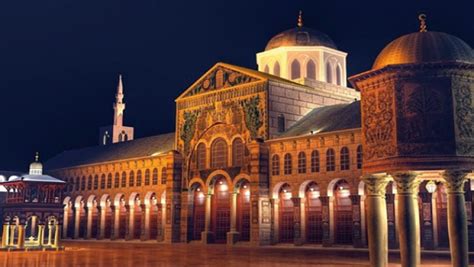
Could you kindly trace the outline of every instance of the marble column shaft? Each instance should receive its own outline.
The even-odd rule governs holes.
[[[468,172],[459,170],[448,170],[442,173],[447,188],[448,200],[448,221],[449,241],[452,266],[460,267],[469,266],[468,245],[468,238],[467,219],[465,203],[464,188],[464,184],[467,180],[466,175],[467,177]]]
[[[379,174],[375,175],[367,175],[362,177],[367,189],[366,201],[368,214],[367,215],[368,237],[370,262],[371,266],[378,267],[384,267],[388,265],[388,237],[387,212],[385,198],[386,187],[389,181],[388,175],[383,174]]]
[[[401,266],[404,267],[420,266],[420,224],[418,200],[418,188],[421,180],[417,179],[418,173],[414,172],[397,172],[392,174],[391,174],[395,181],[397,186],[397,197],[398,203],[396,220],[399,228],[400,253],[401,255]]]

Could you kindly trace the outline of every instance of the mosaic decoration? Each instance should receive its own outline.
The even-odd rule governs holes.
[[[190,141],[193,139],[195,131],[196,125],[196,121],[198,117],[199,113],[199,111],[193,111],[189,112],[184,112],[183,119],[184,117],[184,122],[182,128],[180,136],[181,140],[183,140],[184,144],[184,148],[185,154],[187,154],[189,150]]]
[[[260,97],[256,96],[249,99],[242,101],[241,104],[244,110],[245,116],[245,123],[247,128],[250,132],[251,138],[254,139],[259,136],[258,135],[258,131],[263,125],[263,115],[259,107]]]
[[[221,67],[219,67],[202,79],[186,96],[191,96],[195,95],[199,93],[235,86],[240,84],[252,82],[258,79],[243,74],[238,72]]]

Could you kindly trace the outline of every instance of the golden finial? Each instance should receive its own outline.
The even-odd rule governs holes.
[[[35,161],[38,162],[39,160],[39,152],[36,152],[35,157]]]
[[[303,13],[300,9],[299,13],[297,26],[300,27],[304,26],[303,25],[303,24],[302,13]]]
[[[427,32],[426,17],[427,17],[426,14],[420,14],[418,17],[418,18],[420,21],[420,30],[418,31],[423,32]]]

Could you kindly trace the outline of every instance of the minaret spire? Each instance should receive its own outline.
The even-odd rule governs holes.
[[[298,27],[302,27],[303,25],[303,20],[302,15],[303,13],[301,9],[299,12],[299,13],[297,25]]]
[[[123,87],[122,76],[120,73],[119,78],[118,84],[117,86],[116,101],[114,104],[114,126],[123,126],[123,116],[125,108],[125,103],[123,103],[123,98],[124,96],[123,91]]]

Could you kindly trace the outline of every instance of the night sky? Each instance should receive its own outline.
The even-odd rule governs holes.
[[[348,73],[352,75],[369,69],[379,51],[392,40],[401,35],[418,30],[418,13],[426,12],[428,30],[443,31],[457,36],[474,47],[473,1],[401,1],[379,1],[371,3],[364,1],[276,1],[232,1],[92,0],[19,0],[0,3],[0,122],[0,170],[26,171],[36,151],[40,151],[43,161],[62,151],[98,144],[98,127],[112,124],[113,104],[118,74],[123,73],[126,106],[125,125],[134,126],[136,138],[174,131],[175,111],[174,99],[213,65],[220,61],[256,69],[256,53],[263,50],[268,40],[277,33],[296,26],[298,10],[303,9],[305,26],[324,32],[331,37],[342,51],[348,52]]]

